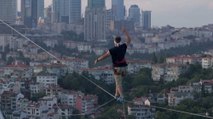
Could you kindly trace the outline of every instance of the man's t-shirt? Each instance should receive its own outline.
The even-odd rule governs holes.
[[[123,44],[118,46],[119,47],[114,47],[110,49],[109,50],[110,53],[112,58],[113,66],[116,67],[123,67],[127,66],[126,60],[125,59],[125,55],[127,47],[126,43]]]

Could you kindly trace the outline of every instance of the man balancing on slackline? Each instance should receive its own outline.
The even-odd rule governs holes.
[[[114,42],[114,47],[110,49],[105,53],[99,57],[95,60],[95,64],[100,61],[106,58],[111,55],[113,66],[114,75],[116,87],[115,88],[115,95],[116,99],[122,102],[124,99],[122,83],[123,77],[124,77],[126,73],[127,63],[125,59],[126,49],[127,51],[127,46],[129,46],[131,39],[127,31],[123,27],[122,31],[125,35],[126,37],[126,41],[125,43],[121,43],[121,37],[119,36],[115,37]]]

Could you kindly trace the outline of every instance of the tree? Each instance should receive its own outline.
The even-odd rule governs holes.
[[[7,63],[7,65],[12,64],[13,61],[14,63],[15,59],[14,58],[10,56],[11,57],[8,57],[6,65]]]
[[[31,97],[32,102],[33,101],[37,101],[36,102],[41,98],[45,96],[45,93],[44,92],[40,92],[40,93],[33,94]]]
[[[140,73],[135,74],[133,77],[132,86],[134,87],[142,85],[151,85],[153,81],[152,82],[151,75],[151,69],[145,68],[142,69],[138,72]]]
[[[157,63],[158,61],[156,54],[157,53],[153,53],[152,60],[153,63]]]
[[[109,85],[102,81],[101,80],[99,81],[95,79],[94,78],[94,77],[85,72],[84,71],[81,75],[75,72],[74,72],[70,74],[66,74],[66,75],[59,78],[58,83],[60,86],[66,89],[73,90],[82,91],[83,93],[90,94],[94,94],[98,96],[100,98],[98,98],[99,103],[103,103],[109,100],[111,97],[98,87],[94,85],[94,84],[89,81],[91,81],[102,87],[104,89],[111,93],[115,92],[114,91],[114,87],[113,85]]]

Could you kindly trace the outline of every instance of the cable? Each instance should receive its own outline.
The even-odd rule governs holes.
[[[202,117],[206,118],[213,119],[213,117],[209,116],[207,116],[199,114],[189,112],[185,111],[178,110],[167,108],[156,106],[149,106],[151,107],[161,109],[170,111],[180,113],[186,114],[194,116]]]

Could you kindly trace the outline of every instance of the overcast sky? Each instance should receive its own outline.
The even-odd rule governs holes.
[[[171,25],[177,27],[194,27],[201,26],[207,24],[213,23],[213,0],[124,0],[127,9],[128,11],[129,6],[133,4],[137,4],[142,10],[151,10],[152,12],[152,26],[160,26]],[[82,0],[82,13],[85,9],[86,4],[87,6],[87,0]],[[107,9],[111,8],[111,0],[105,0]],[[52,3],[50,2],[53,0],[45,0],[45,6],[47,6]]]

